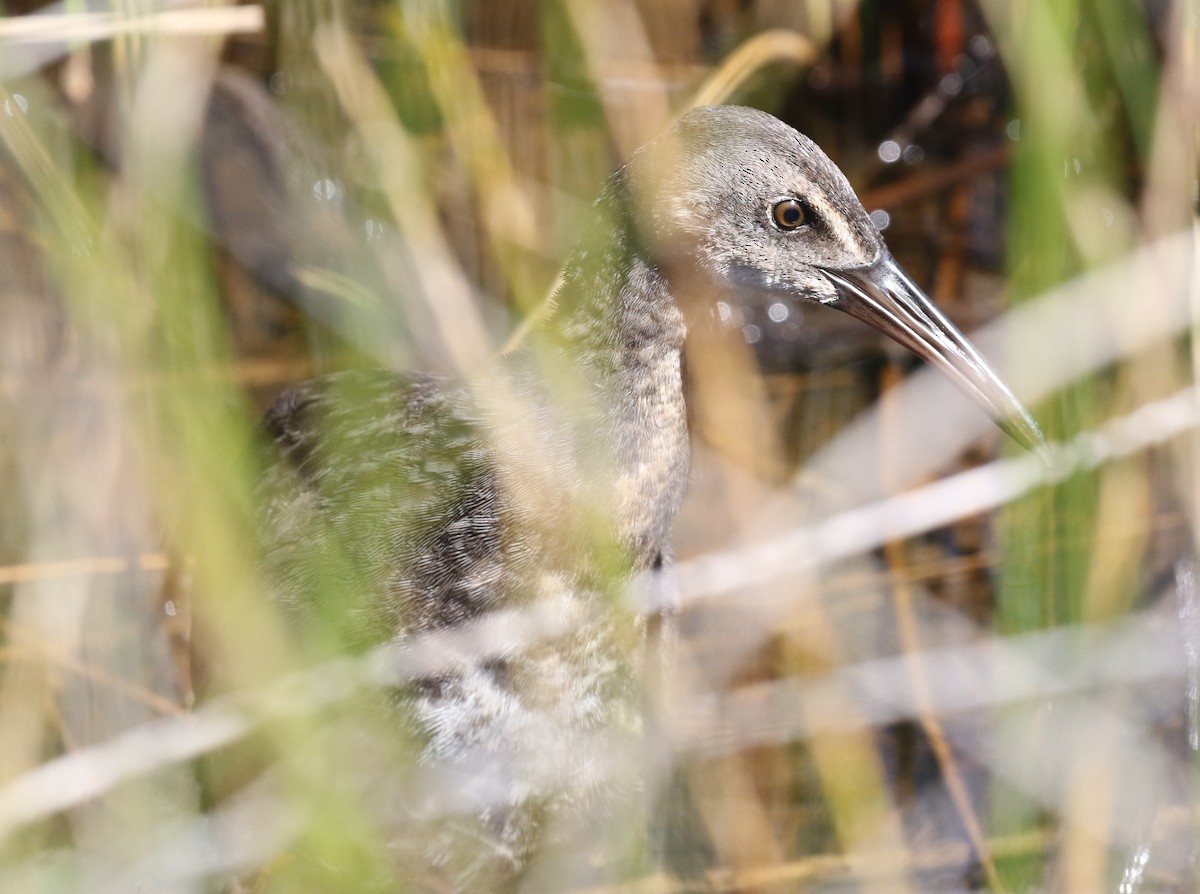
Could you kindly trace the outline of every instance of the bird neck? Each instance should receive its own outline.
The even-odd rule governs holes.
[[[555,295],[556,311],[549,324],[549,333],[588,374],[625,391],[630,378],[643,378],[649,367],[658,367],[665,357],[678,358],[686,333],[684,318],[667,279],[638,233],[637,219],[621,172],[611,178],[593,208],[597,225],[567,261],[561,286]]]
[[[618,178],[613,179],[595,207],[603,217],[595,238],[586,242],[568,261],[556,299],[557,307],[546,334],[562,349],[592,397],[598,401],[590,439],[602,441],[616,474],[605,484],[609,496],[613,498],[622,540],[639,568],[649,567],[663,547],[686,485],[690,455],[681,365],[682,349],[686,332],[685,320],[663,272],[640,243]]]

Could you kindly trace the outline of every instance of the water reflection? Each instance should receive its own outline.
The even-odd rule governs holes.
[[[11,118],[16,114],[23,114],[27,112],[28,108],[28,101],[23,95],[14,93],[10,99],[5,100],[3,105],[5,113]]]
[[[339,201],[342,195],[342,190],[339,184],[328,178],[321,178],[313,183],[312,190],[312,194],[316,200],[332,203]]]
[[[900,159],[902,154],[900,145],[895,140],[885,140],[879,146],[877,151],[880,160],[888,164],[894,163]]]

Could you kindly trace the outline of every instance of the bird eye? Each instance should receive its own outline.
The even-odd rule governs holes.
[[[775,224],[783,230],[795,230],[808,222],[808,215],[804,206],[797,200],[793,198],[778,201],[773,207],[772,214]]]

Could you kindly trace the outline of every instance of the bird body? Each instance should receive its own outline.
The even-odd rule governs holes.
[[[267,412],[266,427],[283,460],[269,466],[264,484],[267,559],[278,594],[302,630],[334,631],[334,646],[364,647],[466,624],[488,613],[540,604],[566,620],[567,633],[490,651],[482,660],[420,682],[402,698],[402,709],[425,740],[424,760],[470,790],[474,810],[453,817],[414,815],[407,824],[411,863],[435,865],[446,852],[459,854],[458,865],[440,870],[450,890],[485,890],[525,868],[549,837],[579,839],[579,830],[618,810],[636,810],[640,779],[619,766],[636,760],[641,704],[638,676],[642,621],[614,605],[617,586],[658,561],[686,487],[690,450],[680,361],[686,327],[661,274],[630,249],[625,228],[606,228],[566,270],[557,299],[562,316],[527,346],[498,361],[473,383],[375,370],[336,373],[289,391]],[[612,183],[600,206],[621,201]]]
[[[474,834],[486,831],[509,871],[520,871],[557,821],[630,802],[636,792],[635,774],[617,785],[607,759],[631,752],[640,712],[635,660],[638,620],[614,609],[612,596],[630,576],[660,563],[688,481],[690,447],[681,357],[689,330],[714,324],[715,301],[735,295],[740,302],[786,298],[833,305],[860,317],[939,365],[1025,441],[1040,437],[1031,419],[968,344],[896,268],[875,228],[840,171],[813,143],[766,113],[732,106],[693,110],[611,177],[594,207],[592,225],[564,270],[553,319],[526,346],[470,382],[379,372],[344,372],[300,387],[282,396],[266,417],[267,430],[282,458],[267,471],[264,494],[264,543],[276,590],[303,627],[339,631],[338,642],[366,646],[460,625],[493,612],[552,600],[573,617],[569,632],[533,644],[499,645],[490,656],[415,687],[406,704],[427,737],[427,760],[506,783],[480,807]],[[448,874],[451,888],[481,891],[484,857]],[[437,835],[432,848],[450,847]]]

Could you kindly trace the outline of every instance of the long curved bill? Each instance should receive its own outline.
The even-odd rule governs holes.
[[[870,266],[846,270],[821,270],[837,288],[839,299],[833,306],[871,325],[946,374],[956,385],[985,409],[1000,428],[1026,449],[1037,450],[1045,445],[1044,435],[1030,414],[969,342],[908,277],[889,254]]]

